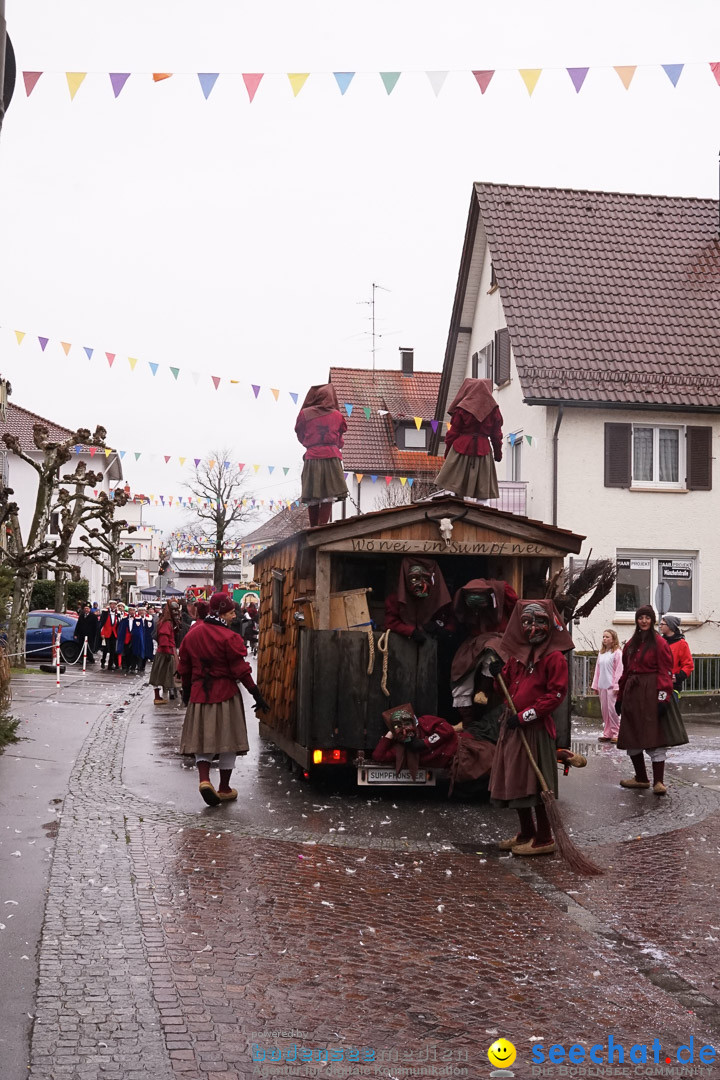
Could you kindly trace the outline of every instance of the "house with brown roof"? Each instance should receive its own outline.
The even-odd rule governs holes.
[[[251,560],[266,548],[293,535],[298,531],[308,528],[309,523],[307,509],[302,503],[292,503],[290,507],[285,507],[240,540],[241,560],[241,578],[243,582],[254,581],[255,570]]]
[[[694,652],[720,652],[720,636],[713,625],[720,617],[720,551],[716,540],[717,497],[713,490],[712,464],[720,438],[720,246],[717,202],[705,199],[539,188],[478,183],[473,188],[435,416],[439,422],[448,419],[446,409],[465,376],[491,378],[504,421],[505,452],[498,474],[527,485],[527,514],[588,536],[576,566],[589,557],[616,557],[619,573],[614,591],[578,633],[578,647],[598,646],[603,629],[613,625],[623,640],[630,635],[635,608],[647,602],[680,616]],[[438,453],[443,423],[430,438],[430,453]]]
[[[27,535],[34,511],[38,485],[37,474],[31,465],[8,450],[0,440],[0,477],[3,485],[13,490],[13,500],[18,503],[20,524],[23,536]],[[0,415],[0,439],[5,432],[17,436],[22,451],[34,460],[40,461],[42,457],[34,443],[34,427],[40,425],[47,429],[49,440],[61,442],[72,435],[71,430],[8,401]],[[108,493],[123,477],[120,459],[116,451],[112,450],[108,454],[90,447],[81,447],[77,458],[95,472],[102,473],[101,489]],[[104,601],[104,572],[101,567],[83,553],[83,546],[74,542],[70,552],[70,562],[79,566],[81,575],[89,581],[91,600]],[[53,515],[50,523],[49,540],[56,536],[57,515]],[[77,463],[74,455],[67,467],[67,472],[72,472]]]

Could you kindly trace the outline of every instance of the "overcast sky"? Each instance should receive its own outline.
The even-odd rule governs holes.
[[[13,381],[13,401],[68,426],[106,424],[109,444],[127,451],[124,469],[134,491],[182,494],[179,454],[193,459],[226,445],[236,461],[266,465],[248,483],[261,499],[296,495],[302,456],[292,430],[297,409],[289,395],[326,379],[330,364],[370,367],[369,300],[373,280],[390,291],[378,292],[378,366],[397,367],[399,346],[415,346],[416,367],[441,368],[473,180],[715,197],[720,136],[720,91],[707,64],[720,59],[720,4],[715,0],[606,0],[602,3],[477,0],[194,0],[5,0],[20,70],[45,72],[28,99],[21,78],[0,140],[0,368]],[[251,105],[240,73],[267,72]],[[531,98],[516,69],[545,69]],[[90,72],[71,103],[64,71]],[[470,73],[474,69],[498,70],[484,97]],[[641,64],[627,92],[611,66]],[[592,68],[578,96],[564,68]],[[107,72],[133,72],[116,101]],[[206,101],[196,72],[221,73]],[[658,65],[686,63],[676,89]],[[175,512],[157,510],[149,516],[157,526],[177,526]],[[286,72],[312,73],[295,99]],[[331,72],[358,71],[343,97]],[[450,71],[437,98],[425,71]],[[404,72],[389,97],[377,72]],[[173,78],[154,85],[150,72],[174,72]],[[13,330],[28,333],[19,348]],[[42,354],[37,335],[51,339]],[[59,341],[74,345],[66,359]],[[111,370],[104,352],[118,354]],[[263,386],[256,402],[249,384]],[[96,350],[89,363],[82,346]]]

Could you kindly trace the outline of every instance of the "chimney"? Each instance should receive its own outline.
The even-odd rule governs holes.
[[[404,348],[400,347],[401,363],[401,370],[403,375],[408,376],[413,376],[414,354],[414,348]]]

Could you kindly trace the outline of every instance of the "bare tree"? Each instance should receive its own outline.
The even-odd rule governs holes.
[[[430,481],[423,481],[415,479],[412,485],[386,485],[376,500],[376,509],[385,509],[420,502],[429,496],[434,491],[434,484]]]
[[[50,441],[48,429],[43,424],[35,424],[33,430],[33,442],[40,456],[39,462],[23,450],[17,437],[6,432],[1,439],[10,451],[33,469],[38,475],[38,486],[34,510],[29,528],[24,536],[19,519],[19,505],[10,497],[15,493],[9,488],[0,488],[0,527],[5,529],[7,544],[1,555],[2,561],[12,568],[15,576],[9,629],[9,650],[19,663],[24,663],[27,619],[33,586],[40,568],[47,569],[51,567],[56,555],[57,542],[47,539],[54,497],[59,485],[60,469],[70,460],[76,445],[89,445],[104,448],[105,429],[98,426],[92,436],[89,429],[77,429],[61,442]]]
[[[113,516],[113,502],[122,506],[127,499],[124,493],[115,490],[115,500],[105,500],[109,506],[105,515],[96,513],[95,517],[101,522],[102,527],[86,528],[87,534],[80,537],[80,543],[85,545],[85,553],[106,571],[109,579],[108,586],[111,598],[120,596],[122,584],[121,573],[121,560],[132,557],[134,553],[133,545],[123,545],[121,537],[122,532],[131,533],[136,532],[137,526],[129,526],[126,520],[115,520]],[[121,493],[125,501],[119,501]]]
[[[232,552],[234,540],[238,539],[242,531],[242,525],[256,513],[248,505],[251,494],[247,489],[247,478],[230,460],[231,452],[225,448],[211,453],[194,471],[193,477],[184,484],[191,494],[192,504],[189,508],[192,516],[187,528],[195,544],[213,560],[213,585],[215,592],[223,588],[225,558]]]

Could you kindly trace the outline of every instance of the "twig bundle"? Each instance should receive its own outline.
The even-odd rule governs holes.
[[[550,580],[546,593],[546,598],[552,599],[564,621],[568,622],[573,618],[586,618],[594,609],[610,592],[616,580],[617,570],[615,562],[611,559],[602,559],[586,564],[582,571],[571,580],[569,570],[560,571]],[[588,598],[581,604],[584,597]]]

